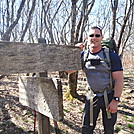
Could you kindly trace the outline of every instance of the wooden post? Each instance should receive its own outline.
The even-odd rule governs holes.
[[[41,134],[50,134],[50,122],[49,117],[46,116],[39,113],[38,112],[37,117],[38,129],[38,133]]]
[[[37,113],[37,118],[38,130],[38,134],[50,134],[50,122],[49,117],[46,116],[40,113]],[[38,73],[35,75],[39,76],[44,77],[42,76],[46,77],[47,76],[47,72],[43,72],[45,73]]]
[[[60,99],[60,101],[63,102],[63,98],[60,96],[63,96],[62,91],[62,86],[61,81],[57,79],[57,86],[58,92],[58,96]],[[54,125],[55,129],[55,133],[58,134],[60,134],[60,131],[58,127],[57,121],[53,120]],[[61,102],[59,108],[60,107],[62,107],[62,110],[64,108],[62,106],[64,105],[61,105]],[[63,110],[62,112],[63,115]]]
[[[41,134],[50,134],[50,121],[49,117],[46,116],[40,113],[37,113],[37,117],[38,129],[38,133]],[[46,70],[46,72],[42,72],[36,73],[36,76],[44,77],[48,77],[47,72]],[[38,43],[46,43],[45,39],[38,39]]]

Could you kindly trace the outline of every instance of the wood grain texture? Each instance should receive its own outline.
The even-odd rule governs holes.
[[[30,77],[24,76],[19,78],[19,101],[24,105],[36,110],[38,112],[52,119],[59,121],[63,119],[63,99],[61,93],[63,93],[58,91],[61,90],[61,87],[59,87],[59,81],[58,79],[54,79],[42,77]]]
[[[58,71],[73,70],[77,70],[81,69],[80,53],[80,49],[78,47],[61,45],[56,45],[48,44],[50,45],[38,43],[30,43],[10,42],[0,42],[0,74],[7,74],[26,73],[38,72],[51,71]]]

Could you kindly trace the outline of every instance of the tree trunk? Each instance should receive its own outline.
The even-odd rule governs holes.
[[[119,50],[121,46],[121,43],[124,31],[125,31],[126,25],[129,19],[129,18],[133,4],[132,4],[131,0],[130,1],[130,5],[127,12],[124,16],[124,20],[123,18],[124,21],[123,21],[120,33],[118,42],[118,46],[117,50],[118,48],[118,52],[119,54]],[[127,6],[127,5],[126,4],[126,6]]]
[[[36,3],[36,0],[34,0],[32,4],[32,7],[29,13],[28,20],[26,24],[25,28],[21,37],[20,42],[23,42],[25,35],[30,24],[32,19],[31,20],[32,16],[32,15],[34,11]]]
[[[111,0],[112,10],[113,14],[112,19],[112,33],[110,38],[113,39],[115,34],[116,22],[116,17],[118,5],[118,0],[114,0],[114,3],[112,3],[112,0]]]
[[[71,11],[72,12],[71,17],[71,42],[70,40],[71,45],[74,45],[75,39],[75,33],[76,19],[76,13],[77,15],[76,10],[76,6],[77,0],[72,0],[72,4]]]
[[[88,4],[88,0],[83,0],[83,6],[81,15],[77,26],[76,25],[76,20],[77,14],[76,5],[78,0],[72,0],[72,4],[71,11],[72,12],[71,17],[71,45],[75,45],[75,43],[80,42],[84,41],[83,40],[83,33],[85,29],[85,26],[87,22],[89,13],[90,13],[92,9],[95,2],[95,0],[91,0],[93,1]],[[78,72],[70,74],[69,73],[69,78],[68,76],[69,82],[68,80],[70,92],[73,97],[78,99],[79,100],[83,102],[85,102],[85,96],[83,95],[79,95],[76,90],[77,90],[77,84]]]
[[[73,96],[71,97],[77,98],[78,96],[78,94],[76,90],[77,88],[77,84],[78,72],[70,74],[69,73],[68,80],[69,78],[68,82],[69,84],[70,94]]]
[[[75,33],[76,18],[76,6],[77,0],[71,0],[72,4],[71,11],[72,11],[71,18],[71,41],[70,39],[71,45],[74,45],[75,39],[74,33]],[[78,73],[71,73],[73,74],[69,74],[68,78],[68,82],[70,91],[70,94],[73,96],[71,97],[77,98],[78,95],[76,91],[77,87],[77,81]]]
[[[15,21],[11,24],[3,35],[1,39],[1,40],[6,41],[10,41],[10,35],[12,31],[12,30],[17,24],[21,16],[21,13],[24,6],[26,0],[22,0],[22,1],[19,8],[17,12],[17,16]]]

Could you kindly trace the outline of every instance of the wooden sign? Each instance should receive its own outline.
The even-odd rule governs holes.
[[[46,116],[51,118],[52,119],[59,121],[63,119],[63,104],[62,91],[62,87],[60,87],[58,82],[60,82],[59,79],[54,79],[42,77],[29,77],[25,76],[19,78],[19,101],[24,105],[36,110],[38,112]]]
[[[61,45],[54,45],[48,44],[50,45],[35,43],[30,43],[10,42],[0,42],[0,74],[7,74],[26,73],[31,73],[49,71],[58,71],[73,70],[77,70],[81,69],[80,53],[80,49],[78,47]]]

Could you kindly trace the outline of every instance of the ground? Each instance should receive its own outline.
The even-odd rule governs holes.
[[[0,80],[0,134],[33,134],[34,128],[34,110],[30,109],[31,108],[26,107],[19,103],[18,84],[18,75],[9,75],[11,76],[7,76]],[[123,93],[121,99],[121,103],[119,104],[118,117],[117,124],[116,122],[115,129],[115,134],[134,134],[134,75],[133,71],[126,70],[124,73],[124,86]],[[66,85],[67,85],[66,80],[62,79],[64,97],[63,95],[64,104],[63,102],[64,107],[63,112],[64,110],[64,120],[58,123],[60,134],[81,134],[81,127],[82,113],[84,105],[85,104],[76,99],[72,98]],[[81,94],[86,94],[87,91],[85,90],[86,86],[85,77],[84,77],[82,72],[79,73],[78,86],[78,93]],[[95,134],[103,134],[103,127],[101,121],[101,114],[99,118],[98,117],[97,125],[95,130]],[[54,125],[53,120],[50,119],[51,129],[51,134],[55,134]],[[36,126],[36,131],[37,129],[37,124]]]

